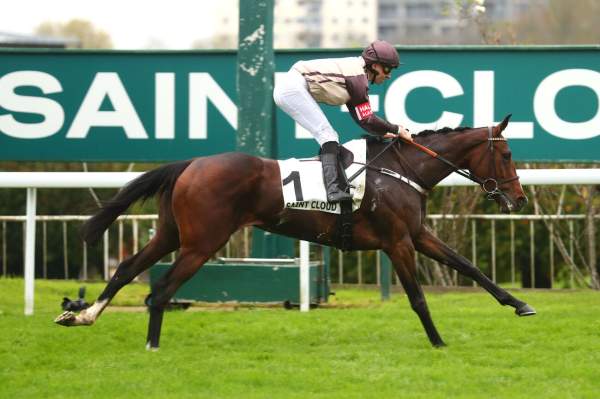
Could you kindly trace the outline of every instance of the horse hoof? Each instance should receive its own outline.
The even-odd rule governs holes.
[[[434,346],[434,347],[438,349],[443,348],[447,346],[447,344],[446,344],[442,341],[439,342],[432,345]]]
[[[515,312],[518,316],[522,317],[523,316],[528,316],[535,315],[536,313],[535,309],[530,306],[526,304],[524,304],[524,305],[515,310]]]
[[[147,342],[146,346],[146,350],[150,352],[157,352],[159,349],[159,347],[155,347],[151,346],[150,342]]]
[[[73,326],[76,319],[76,314],[71,311],[65,311],[54,320],[54,322],[60,325],[67,326]]]

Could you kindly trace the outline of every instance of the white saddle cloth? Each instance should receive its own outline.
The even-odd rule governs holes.
[[[292,158],[285,160],[279,160],[280,173],[284,203],[284,207],[303,210],[315,210],[339,214],[341,211],[338,203],[327,203],[326,192],[323,181],[321,162],[316,158],[297,159]],[[343,144],[343,146],[354,154],[354,163],[344,170],[348,178],[358,171],[366,162],[366,139],[356,139]],[[350,183],[354,188],[350,189],[353,197],[353,211],[359,210],[365,191],[366,169]]]

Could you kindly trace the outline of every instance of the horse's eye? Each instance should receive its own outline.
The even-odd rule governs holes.
[[[511,153],[509,152],[505,153],[502,154],[503,159],[507,161],[511,159]]]

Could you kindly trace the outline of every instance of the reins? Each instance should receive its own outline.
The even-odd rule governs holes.
[[[499,195],[505,197],[507,196],[499,187],[501,185],[511,181],[519,179],[518,175],[514,176],[510,178],[498,181],[497,178],[497,173],[493,157],[490,157],[490,162],[495,176],[483,179],[474,174],[469,171],[465,171],[461,169],[453,163],[434,151],[416,142],[400,138],[404,142],[412,145],[431,156],[443,162],[452,168],[454,172],[478,184],[486,194],[486,198],[490,200]],[[496,141],[506,141],[506,138],[502,137],[493,137],[493,131],[491,126],[488,126],[488,148],[493,156],[494,147],[493,144]]]
[[[454,172],[480,185],[483,185],[484,181],[477,176],[468,171],[464,171],[452,162],[447,159],[436,152],[416,142],[400,138],[404,143],[410,144],[414,146],[418,149],[434,158],[435,158],[443,162],[452,168]]]
[[[392,140],[375,156],[361,167],[358,171],[348,178],[348,182],[351,182],[367,168],[372,167],[369,165],[373,162],[393,145],[396,141],[400,140],[415,147],[428,155],[441,161],[450,167],[456,173],[474,182],[480,186],[486,194],[486,198],[491,199],[498,195],[505,196],[505,193],[498,187],[508,182],[519,179],[518,175],[510,178],[498,181],[496,177],[497,175],[495,164],[492,156],[490,160],[492,167],[495,176],[483,179],[472,173],[461,169],[452,162],[436,152],[427,147],[420,144],[414,141],[405,139],[399,136]],[[504,137],[492,137],[492,126],[488,126],[488,148],[493,155],[494,148],[493,141],[507,141]]]
[[[373,162],[386,151],[397,141],[399,140],[400,136],[398,136],[392,140],[384,147],[382,151],[381,151],[375,156],[370,160],[365,163],[361,168],[350,177],[348,179],[348,183],[349,183],[362,173],[365,169],[369,167],[372,162]]]

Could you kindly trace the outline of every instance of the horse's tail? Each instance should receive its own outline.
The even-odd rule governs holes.
[[[96,242],[115,219],[129,208],[131,204],[141,199],[145,200],[157,194],[161,195],[166,194],[170,196],[174,185],[177,179],[189,165],[192,161],[188,160],[179,162],[167,164],[147,172],[127,184],[110,200],[102,204],[100,210],[85,223],[82,229],[83,238],[89,244]]]

